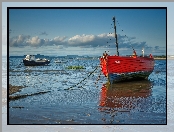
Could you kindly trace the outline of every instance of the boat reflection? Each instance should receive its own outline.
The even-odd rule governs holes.
[[[125,112],[129,112],[132,110],[136,110],[141,111],[146,109],[144,107],[148,105],[145,105],[146,101],[147,98],[150,97],[152,90],[152,82],[145,80],[142,81],[126,82],[122,83],[118,83],[110,85],[109,84],[108,82],[102,86],[100,94],[100,98],[99,109],[101,112],[105,112],[107,113],[112,111]]]

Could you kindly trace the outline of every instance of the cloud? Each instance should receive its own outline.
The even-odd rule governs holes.
[[[41,32],[40,35],[46,35],[47,37],[48,33],[47,33],[44,31],[45,32]]]
[[[44,41],[37,36],[33,37],[27,41],[25,42],[29,45],[34,46],[42,46],[42,45]]]
[[[17,47],[30,46],[36,46],[34,47],[43,46],[48,46],[57,45],[61,45],[65,44],[64,40],[66,39],[65,35],[64,37],[60,37],[58,36],[53,39],[42,39],[37,36],[33,37],[31,37],[28,35],[19,35],[14,37],[13,37],[9,39],[9,46],[13,47]]]
[[[66,37],[62,37],[58,36],[53,39],[41,39],[37,36],[33,37],[27,41],[27,44],[31,46],[49,46],[60,45],[64,44],[64,39],[65,41]]]
[[[68,39],[67,38],[66,36],[61,37],[61,36],[54,37],[53,39],[44,39],[40,38],[37,36],[31,37],[28,35],[21,35],[14,37],[10,38],[10,42],[9,45],[13,47],[34,46],[34,47],[45,46],[57,46],[58,49],[62,49],[65,47],[71,47],[90,48],[107,48],[105,47],[111,48],[115,48],[115,38],[114,34],[110,33],[102,33],[104,34],[95,35],[89,34],[91,35],[86,35],[84,34],[80,35],[76,35]],[[130,49],[134,48],[135,49],[142,49],[143,47],[146,49],[153,49],[144,41],[140,42],[136,42],[136,37],[125,36],[123,35],[118,34],[118,38],[119,48]],[[160,47],[156,46],[155,49],[159,48]],[[43,32],[43,34],[47,34],[45,33]]]
[[[94,41],[95,36],[93,35],[88,35],[82,34],[84,35],[78,35],[74,36],[68,40],[69,44],[73,44],[77,45],[87,43],[93,41]]]
[[[9,46],[14,47],[28,46],[27,45],[27,44],[26,40],[30,38],[30,36],[28,35],[18,35],[20,36],[13,37],[9,39]]]
[[[58,36],[54,38],[53,41],[55,44],[58,43],[63,43],[63,42],[67,37],[66,36],[62,37]]]
[[[72,46],[87,47],[96,47],[101,46],[101,47],[106,45],[107,41],[108,41],[108,37],[113,37],[113,36],[109,34],[103,33],[104,34],[94,35],[88,35],[82,34],[84,35],[78,35],[74,36],[69,39],[67,44],[69,45],[67,46]]]
[[[59,45],[55,48],[60,49],[64,49],[64,46],[63,45]]]
[[[158,50],[159,48],[159,46],[155,46],[155,49]]]
[[[16,49],[18,47],[22,47],[20,48],[26,47],[30,47],[30,49],[36,49],[39,51],[41,50],[48,53],[54,52],[54,55],[58,51],[62,53],[63,55],[63,52],[72,53],[70,54],[76,53],[85,54],[88,52],[91,54],[97,54],[102,53],[106,50],[107,51],[111,54],[115,54],[116,48],[115,41],[115,36],[112,34],[102,33],[104,34],[94,35],[86,35],[84,34],[80,35],[76,35],[68,39],[67,38],[66,36],[59,36],[55,37],[52,39],[44,39],[37,36],[32,37],[28,35],[20,35],[9,39],[9,46],[14,47],[16,48],[10,48],[12,52],[12,49]],[[138,42],[135,37],[126,36],[120,35],[118,33],[118,40],[119,46],[118,44],[120,55],[122,54],[123,55],[132,54],[132,48],[136,50],[137,54],[142,54],[142,48],[144,48],[146,54],[151,54],[149,53],[155,54],[153,55],[164,53],[164,55],[166,51],[166,47],[154,46],[152,46],[145,41]],[[67,48],[68,50],[69,48],[70,52],[68,52]]]

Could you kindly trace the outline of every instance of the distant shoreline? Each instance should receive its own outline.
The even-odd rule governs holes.
[[[166,60],[166,58],[153,58],[156,60]]]

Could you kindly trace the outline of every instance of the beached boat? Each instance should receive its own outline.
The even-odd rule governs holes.
[[[50,62],[50,60],[43,58],[37,58],[36,60],[34,55],[26,55],[26,56],[23,60],[24,65],[27,66],[37,66],[48,65]]]
[[[131,56],[119,56],[118,48],[117,35],[116,30],[115,17],[113,17],[114,26],[116,42],[117,54],[115,55],[110,55],[105,52],[101,58],[100,59],[100,64],[102,73],[108,78],[110,83],[118,82],[123,81],[134,80],[147,79],[148,77],[152,72],[154,68],[154,59],[152,55],[151,54],[148,56],[144,56],[144,50],[142,50],[143,54],[142,56],[138,56],[137,57],[136,52],[133,48],[133,55]]]

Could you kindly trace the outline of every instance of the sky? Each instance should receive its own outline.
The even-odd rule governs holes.
[[[87,9],[83,8],[79,9],[67,8],[62,9],[60,8],[36,8],[25,9],[27,8],[19,9],[9,9],[9,51],[9,55],[14,55],[37,54],[62,56],[65,55],[102,55],[103,52],[106,51],[111,55],[116,54],[116,48],[114,34],[113,23],[112,19],[114,15],[116,18],[116,26],[118,38],[119,51],[120,55],[132,54],[133,50],[131,49],[135,49],[138,55],[142,55],[142,47],[145,51],[145,54],[162,55],[166,55],[166,9],[153,8],[144,8],[140,9],[132,8],[107,8],[103,7],[102,9],[97,8],[93,9],[89,8]]]

